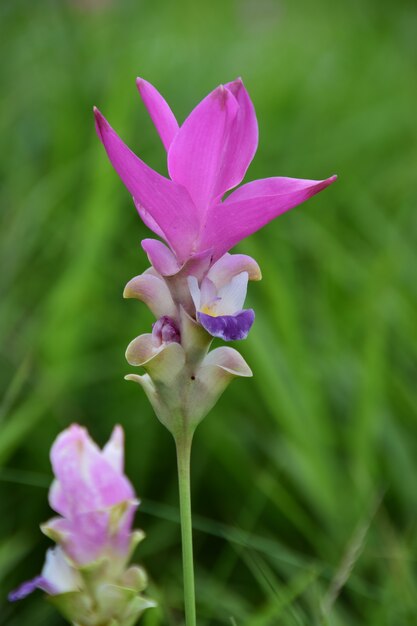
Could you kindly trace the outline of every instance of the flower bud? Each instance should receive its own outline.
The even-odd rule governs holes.
[[[175,320],[170,317],[165,315],[161,317],[158,321],[153,324],[152,329],[152,337],[155,345],[159,346],[163,343],[173,343],[171,342],[181,343],[181,336],[179,327]]]
[[[51,449],[51,460],[55,478],[49,493],[49,504],[59,515],[42,526],[43,532],[57,543],[57,548],[48,550],[42,574],[25,583],[8,597],[12,601],[19,600],[38,588],[46,592],[53,603],[70,622],[87,626],[101,626],[108,623],[114,626],[132,626],[145,608],[154,606],[153,602],[140,595],[146,585],[146,577],[140,568],[127,566],[134,547],[143,537],[143,533],[132,530],[133,516],[138,505],[132,485],[124,474],[123,431],[119,425],[115,428],[109,441],[101,451],[92,440],[85,429],[77,425],[73,425],[58,436]]]

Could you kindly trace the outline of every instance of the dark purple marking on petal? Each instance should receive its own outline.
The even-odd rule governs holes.
[[[180,330],[176,321],[168,316],[163,316],[153,324],[152,329],[152,333],[153,337],[158,344],[165,343],[173,343],[171,342],[181,343],[181,337]]]
[[[230,341],[241,340],[246,338],[254,322],[255,316],[253,309],[249,309],[236,313],[235,315],[213,316],[204,313],[198,312],[198,320],[208,333],[215,337],[218,337],[226,341]]]
[[[37,576],[31,580],[25,582],[21,585],[15,590],[9,593],[8,598],[9,602],[15,602],[25,598],[32,593],[37,589],[41,589],[47,593],[52,594],[53,591],[49,582],[42,576]]]

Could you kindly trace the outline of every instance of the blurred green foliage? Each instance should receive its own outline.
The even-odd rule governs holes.
[[[148,234],[95,135],[91,107],[96,103],[126,141],[152,166],[165,172],[164,152],[137,94],[134,79],[139,74],[157,85],[180,119],[214,86],[242,75],[254,101],[260,125],[260,147],[246,179],[279,175],[313,178],[339,173],[338,183],[238,246],[257,258],[263,270],[264,281],[250,286],[250,303],[258,312],[255,327],[241,347],[255,374],[250,381],[235,381],[198,431],[195,443],[193,486],[199,625],[260,626],[402,626],[415,624],[417,589],[416,550],[417,475],[416,382],[416,316],[417,14],[416,2],[372,0],[298,2],[265,0],[162,1],[2,0],[0,7],[1,250],[0,377],[0,624],[56,626],[63,623],[39,593],[16,606],[7,605],[6,593],[21,581],[39,572],[48,543],[37,526],[48,517],[47,490],[51,477],[47,452],[56,434],[74,420],[85,424],[101,444],[106,440],[115,421],[123,424],[127,435],[127,470],[144,502],[136,521],[149,535],[136,556],[150,571],[151,591],[160,604],[143,619],[144,626],[181,624],[181,568],[174,449],[170,436],[156,420],[140,388],[122,381],[129,369],[122,354],[131,338],[149,329],[151,318],[144,305],[120,298],[124,283],[147,266],[138,242]]]

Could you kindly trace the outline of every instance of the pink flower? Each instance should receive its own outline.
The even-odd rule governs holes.
[[[161,275],[173,275],[192,258],[209,258],[209,266],[244,238],[258,230],[280,214],[298,205],[326,187],[335,180],[335,175],[322,181],[275,177],[253,181],[242,186],[223,199],[224,194],[241,183],[258,145],[258,128],[254,108],[242,81],[238,79],[217,88],[198,104],[180,127],[167,103],[155,88],[144,79],[136,79],[139,92],[160,136],[167,153],[169,179],[150,168],[126,146],[99,111],[95,109],[97,132],[115,169],[133,197],[137,209],[145,224],[168,244],[169,248],[157,240],[147,239],[142,243],[153,265]]]
[[[109,441],[102,450],[93,442],[85,428],[74,424],[58,436],[51,450],[51,460],[55,478],[50,490],[49,497],[50,505],[60,516],[49,521],[43,528],[48,535],[58,539],[68,556],[79,565],[91,562],[105,555],[110,557],[123,559],[130,550],[132,522],[137,503],[132,485],[123,473],[124,456],[123,445],[123,431],[120,426],[116,426]]]
[[[51,450],[51,460],[55,478],[49,493],[50,506],[60,515],[42,526],[42,531],[57,543],[56,547],[48,550],[41,574],[23,584],[9,595],[10,602],[22,599],[37,589],[43,590],[68,620],[77,624],[134,624],[143,610],[156,604],[141,595],[146,585],[146,575],[140,567],[135,566],[127,567],[130,556],[135,546],[143,537],[143,533],[132,530],[133,516],[138,503],[132,486],[124,473],[123,431],[120,426],[116,426],[109,441],[102,450],[92,441],[86,429],[74,424],[58,436]]]

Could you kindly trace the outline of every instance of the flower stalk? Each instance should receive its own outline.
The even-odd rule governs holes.
[[[186,433],[181,437],[175,437],[177,459],[179,491],[180,513],[182,547],[183,569],[184,603],[186,626],[196,626],[195,590],[193,548],[192,523],[191,489],[190,478],[191,454],[193,433]]]

